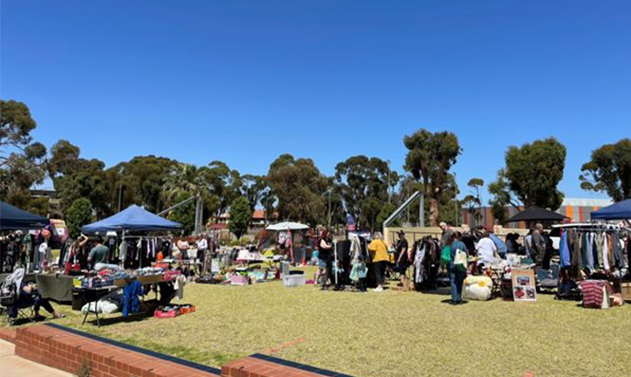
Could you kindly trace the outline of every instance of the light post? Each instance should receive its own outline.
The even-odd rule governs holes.
[[[125,168],[123,167],[121,167],[119,171],[120,180],[119,187],[118,209],[118,211],[119,213],[122,209],[122,190],[123,184],[122,173],[124,172]]]
[[[331,199],[332,189],[331,189],[327,191],[328,195],[328,229],[332,228],[331,227]]]
[[[387,186],[388,192],[388,204],[392,203],[391,202],[391,170],[390,166],[391,162],[388,158],[387,162],[388,170],[388,183],[387,181],[388,188]]]
[[[454,180],[456,188],[455,197],[455,222],[454,226],[460,226],[458,225],[459,221],[459,207],[457,195],[458,195],[457,184],[457,177],[455,171],[454,174]]]

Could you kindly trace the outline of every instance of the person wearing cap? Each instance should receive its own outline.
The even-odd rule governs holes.
[[[402,230],[397,233],[399,238],[395,248],[397,252],[398,257],[396,266],[397,265],[400,275],[401,283],[405,292],[409,289],[409,280],[406,274],[408,270],[412,263],[413,257],[407,240],[405,236],[405,232]]]

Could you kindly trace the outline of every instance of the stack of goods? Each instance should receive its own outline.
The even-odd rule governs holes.
[[[163,280],[165,281],[169,281],[174,280],[179,276],[181,275],[181,271],[179,270],[168,270],[164,275]]]
[[[584,280],[579,285],[579,289],[581,290],[583,298],[582,303],[583,307],[587,308],[606,309],[612,306],[622,306],[624,302],[621,296],[613,294],[613,290],[609,282],[605,280]]]
[[[130,276],[126,272],[109,269],[103,269],[95,276],[91,276],[85,277],[78,279],[74,279],[80,281],[80,285],[75,283],[75,286],[79,286],[85,288],[93,288],[114,285],[116,280],[124,279]]]
[[[137,270],[136,274],[139,276],[150,276],[163,274],[165,270],[164,268],[148,267],[146,267],[141,269]]]
[[[162,307],[160,307],[154,311],[154,318],[174,318],[178,316],[183,314],[192,313],[196,311],[196,307],[191,304],[184,304],[180,305],[176,304],[173,304]]]

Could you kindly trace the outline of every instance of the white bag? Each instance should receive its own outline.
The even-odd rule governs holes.
[[[455,254],[454,261],[454,265],[459,269],[463,271],[466,271],[467,267],[467,254],[463,251],[459,249],[457,249]]]
[[[463,287],[463,298],[465,299],[485,301],[491,299],[492,288],[493,282],[489,277],[485,276],[469,276],[464,280]]]

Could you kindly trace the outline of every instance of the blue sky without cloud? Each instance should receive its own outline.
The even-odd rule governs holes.
[[[137,155],[162,155],[201,166],[219,158],[243,173],[265,174],[274,158],[283,153],[312,158],[323,173],[331,175],[337,163],[358,153],[390,160],[400,172],[406,155],[402,137],[420,128],[455,131],[464,150],[455,168],[461,189],[472,176],[491,182],[503,164],[507,147],[554,135],[568,147],[565,176],[559,188],[569,197],[597,197],[579,189],[579,169],[595,148],[631,135],[631,1],[370,1],[366,0],[268,1],[53,1],[3,0],[0,11],[0,97],[27,102],[38,124],[34,137],[49,146],[62,137],[80,146],[84,157],[99,158],[109,166]]]

